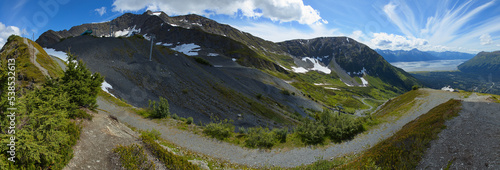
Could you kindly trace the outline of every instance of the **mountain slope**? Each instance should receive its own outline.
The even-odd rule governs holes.
[[[442,52],[428,51],[424,51],[426,52],[441,59],[442,60],[448,60],[465,59],[470,59],[474,57],[476,55],[472,54],[459,52],[449,51]]]
[[[478,53],[475,57],[465,62],[458,66],[458,69],[463,72],[480,74],[482,75],[486,75],[491,74],[496,75],[500,74],[500,51],[495,51],[493,52],[482,52]]]
[[[409,89],[414,85],[418,84],[418,81],[410,75],[402,70],[392,66],[373,50],[367,46],[352,39],[345,37],[324,37],[308,40],[294,40],[278,43],[284,50],[289,51],[290,54],[299,58],[310,57],[315,58],[325,65],[335,69],[337,74],[341,77],[344,82],[356,85],[361,84],[351,79],[354,77],[361,77],[365,75],[369,75],[380,79],[387,84],[404,89]],[[341,72],[347,73],[347,76]]]
[[[322,38],[310,40],[297,40],[279,43],[270,42],[209,19],[196,15],[170,17],[163,13],[148,11],[140,15],[127,13],[109,22],[78,25],[68,30],[56,31],[49,30],[41,35],[37,41],[45,47],[53,48],[59,51],[70,50],[87,63],[91,70],[101,73],[106,76],[106,81],[114,87],[112,93],[138,107],[146,107],[149,99],[156,100],[161,96],[167,98],[171,104],[173,112],[184,117],[192,116],[196,121],[209,122],[211,117],[216,117],[233,119],[237,125],[248,126],[274,124],[279,125],[294,124],[302,117],[308,117],[307,108],[318,111],[324,108],[333,108],[338,105],[344,105],[350,112],[357,109],[370,108],[351,96],[361,96],[382,99],[392,97],[409,89],[418,82],[405,72],[388,64],[382,57],[365,45],[348,38]],[[154,33],[155,37],[153,51],[152,62],[149,61],[150,39]],[[93,35],[79,36],[86,29],[93,29]],[[295,69],[314,70],[316,66],[323,69],[305,73]],[[321,64],[317,59],[307,59],[322,54]],[[315,42],[301,45],[305,41]],[[323,49],[319,44],[325,44]]]

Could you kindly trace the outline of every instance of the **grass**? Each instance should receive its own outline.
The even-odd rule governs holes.
[[[444,124],[446,120],[450,119],[458,115],[458,113],[461,109],[461,102],[457,100],[451,100],[432,109],[427,113],[412,121],[407,124],[393,136],[381,142],[368,150],[356,160],[346,165],[342,166],[342,169],[370,169],[374,168],[393,169],[413,169],[417,166],[429,145],[430,141],[436,139],[439,132],[447,127]]]
[[[383,107],[373,114],[373,115],[378,117],[379,118],[385,118],[391,116],[396,117],[396,118],[400,117],[402,113],[405,113],[413,107],[416,103],[416,102],[415,98],[419,97],[423,97],[426,94],[419,90],[412,90],[396,98],[389,100]]]

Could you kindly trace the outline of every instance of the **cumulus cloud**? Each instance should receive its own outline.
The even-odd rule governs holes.
[[[410,49],[422,47],[428,45],[428,41],[424,39],[417,38],[410,36],[403,36],[399,35],[389,34],[383,32],[381,33],[374,33],[373,35],[373,39],[371,39],[371,43],[375,46],[375,48],[387,49],[396,50],[408,50]]]
[[[106,12],[106,7],[103,7],[95,9],[96,12],[101,16],[105,14]]]
[[[17,35],[21,35],[22,32],[21,31],[18,27],[12,26],[7,26],[0,22],[0,47],[4,47],[3,46],[6,42],[9,36],[13,34]]]
[[[247,17],[254,18],[263,17],[268,18],[274,21],[285,22],[297,21],[301,24],[310,24],[326,23],[328,22],[320,17],[320,13],[309,5],[304,5],[302,0],[231,0],[186,0],[178,1],[156,0],[115,0],[113,3],[113,11],[118,11],[122,12],[129,11],[137,11],[145,8],[149,10],[159,10],[163,11],[169,15],[181,15],[195,13],[193,14],[208,15],[216,14],[235,15],[240,14]]]
[[[362,31],[358,30],[354,31],[353,32],[351,35],[348,36],[358,41],[360,41],[364,40],[365,35]]]
[[[488,34],[484,34],[479,37],[480,39],[481,46],[482,45],[488,45],[492,44],[492,39],[490,35]]]

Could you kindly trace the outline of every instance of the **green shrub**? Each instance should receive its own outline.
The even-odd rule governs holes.
[[[203,133],[207,135],[217,139],[222,140],[231,136],[234,131],[235,127],[226,119],[223,121],[221,121],[217,123],[211,123],[207,124],[204,128]]]
[[[282,94],[287,95],[291,95],[291,94],[288,90],[284,89],[281,91]]]
[[[177,114],[173,114],[172,117],[173,119],[178,120],[180,118]]]
[[[315,121],[317,122],[306,121],[301,125],[296,128],[295,132],[301,139],[304,143],[309,144],[318,144],[323,142],[324,140],[325,132],[325,128],[322,123]]]
[[[364,131],[362,123],[359,119],[355,119],[352,115],[342,114],[335,114],[329,111],[326,111],[319,114],[320,120],[325,127],[325,132],[327,136],[329,136],[332,141],[339,142],[343,140],[348,140],[353,139],[355,135]]]
[[[195,61],[201,64],[211,66],[213,65],[208,61],[203,58],[199,57],[194,57]]]
[[[253,127],[255,128],[249,128],[248,131],[248,137],[246,141],[245,142],[246,146],[251,147],[267,148],[271,148],[276,143],[275,134],[272,132],[267,128],[257,127]]]
[[[193,122],[193,118],[192,117],[188,117],[186,121],[187,124],[192,124]]]
[[[413,87],[412,85],[412,90],[418,90],[420,87],[418,85],[414,85]]]
[[[70,102],[82,107],[86,107],[92,109],[97,108],[96,99],[102,83],[105,79],[98,73],[92,73],[86,66],[84,62],[80,60],[76,60],[76,56],[68,53],[68,61],[69,61],[63,76],[61,79],[61,83],[63,88],[65,92],[69,93],[69,98]]]
[[[125,169],[130,170],[144,170],[155,169],[155,164],[151,161],[149,161],[142,147],[136,144],[133,144],[129,146],[125,146],[119,145],[112,151],[118,154],[120,158],[120,162]]]
[[[279,129],[273,129],[273,133],[275,134],[275,138],[281,143],[285,143],[286,142],[286,138],[288,133],[288,129],[286,126],[285,128]]]
[[[146,136],[148,136],[155,140],[156,140],[160,139],[161,133],[155,129],[153,129],[151,130],[143,131],[141,134],[141,135]]]
[[[175,155],[165,149],[159,144],[150,136],[146,135],[141,135],[141,138],[144,143],[146,148],[152,152],[154,156],[156,156],[160,161],[164,163],[167,168],[167,169],[180,170],[196,170],[201,169],[197,166],[192,164],[185,158],[181,156]]]
[[[153,118],[164,118],[170,115],[169,106],[168,100],[162,97],[159,97],[160,101],[158,102],[149,100],[149,108],[153,111],[150,116]]]

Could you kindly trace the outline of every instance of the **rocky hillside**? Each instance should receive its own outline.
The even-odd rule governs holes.
[[[465,62],[458,66],[458,69],[463,72],[480,74],[484,75],[493,74],[491,75],[496,75],[500,74],[500,51],[495,51],[493,52],[482,52],[478,53],[475,57]]]
[[[370,75],[379,78],[384,82],[393,86],[409,89],[413,85],[418,84],[417,80],[407,73],[400,69],[392,66],[385,60],[378,53],[367,46],[352,39],[347,37],[325,37],[308,40],[294,40],[278,43],[284,50],[289,52],[292,55],[303,61],[306,57],[310,61],[319,61],[321,64],[333,69],[336,74],[346,83],[354,85],[361,85],[352,79],[354,77],[362,77],[366,75]],[[296,60],[295,64],[304,63]]]
[[[340,104],[352,110],[367,107],[359,100],[351,96],[362,96],[378,98],[386,98],[405,91],[419,83],[404,71],[390,65],[377,53],[365,45],[347,37],[327,38],[320,38],[309,40],[297,40],[275,43],[259,38],[231,27],[197,15],[191,15],[170,17],[164,13],[148,11],[140,15],[127,13],[109,22],[86,24],[75,26],[68,30],[56,31],[49,30],[41,35],[37,41],[41,46],[61,51],[70,51],[86,62],[91,70],[106,76],[106,81],[113,86],[112,94],[138,107],[147,107],[148,100],[157,100],[161,96],[168,99],[173,113],[186,117],[192,116],[196,121],[209,122],[211,117],[227,118],[235,120],[235,125],[246,126],[262,125],[277,126],[294,124],[303,117],[307,117],[308,110],[320,110]],[[152,61],[149,60],[151,35],[155,35]],[[90,35],[80,35],[89,28],[94,32]],[[329,87],[319,87],[323,83]]]

